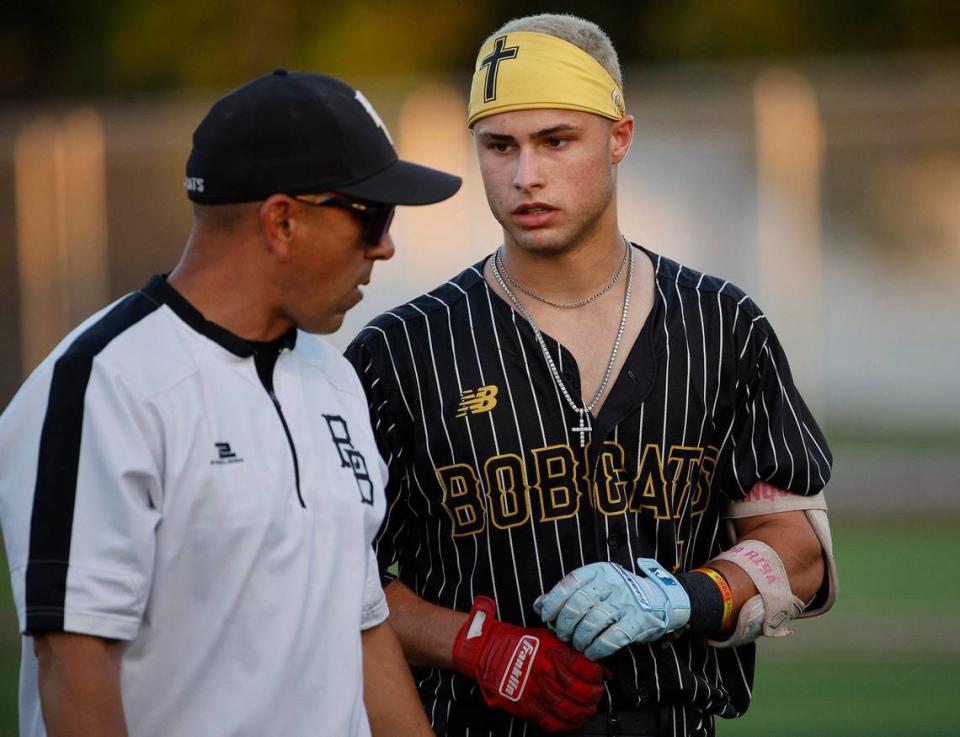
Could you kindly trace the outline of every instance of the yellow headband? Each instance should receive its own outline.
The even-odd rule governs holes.
[[[625,113],[622,91],[599,62],[573,44],[548,34],[527,32],[513,32],[491,39],[480,49],[472,82],[467,121],[468,128],[481,118],[508,111],[545,108],[569,109],[593,113],[615,120],[622,119]]]

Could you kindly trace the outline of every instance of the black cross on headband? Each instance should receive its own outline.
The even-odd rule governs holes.
[[[482,60],[480,67],[487,67],[486,73],[484,93],[484,102],[488,102],[493,101],[496,97],[496,83],[498,67],[501,61],[516,58],[518,54],[519,46],[505,48],[506,40],[506,35],[495,39],[495,47],[492,53]]]

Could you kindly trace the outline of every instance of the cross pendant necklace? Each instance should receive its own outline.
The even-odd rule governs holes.
[[[592,428],[590,421],[590,413],[582,409],[578,409],[579,422],[578,426],[569,428],[573,431],[579,433],[580,437],[580,447],[585,448],[585,434],[591,432]]]
[[[627,279],[620,321],[612,350],[603,378],[592,399],[582,407],[574,400],[562,379],[541,332],[529,312],[502,276],[500,266],[502,262],[500,254],[501,246],[495,254],[491,266],[492,272],[498,284],[513,304],[514,308],[528,321],[538,343],[553,380],[570,408],[578,414],[579,421],[578,426],[569,428],[580,435],[580,447],[584,449],[587,433],[592,433],[591,412],[603,395],[611,376],[621,343],[628,316],[631,299],[633,267],[633,247],[622,235],[627,255]]]

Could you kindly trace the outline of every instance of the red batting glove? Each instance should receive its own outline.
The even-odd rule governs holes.
[[[469,617],[457,635],[453,650],[454,664],[459,671],[477,681],[487,704],[523,719],[532,721],[546,731],[572,730],[578,727],[594,714],[603,692],[604,669],[586,658],[546,629],[522,628],[497,621],[495,601],[479,595],[474,602]]]

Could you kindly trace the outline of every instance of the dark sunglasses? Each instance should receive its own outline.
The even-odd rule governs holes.
[[[318,201],[314,201],[295,195],[291,195],[294,199],[305,204],[320,207],[333,207],[343,209],[351,212],[363,222],[364,226],[362,234],[364,243],[371,246],[379,245],[383,237],[388,231],[393,219],[396,207],[392,205],[368,203],[336,197],[331,197]]]

